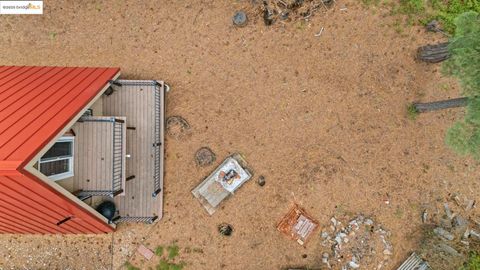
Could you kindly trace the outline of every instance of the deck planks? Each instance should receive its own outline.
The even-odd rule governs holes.
[[[155,149],[153,145],[155,141],[155,85],[125,85],[119,86],[113,85],[114,91],[110,96],[103,96],[103,115],[122,116],[126,117],[127,127],[135,127],[135,130],[127,129],[126,143],[127,155],[131,155],[126,160],[126,177],[134,175],[135,178],[125,183],[125,196],[118,196],[114,199],[118,209],[120,217],[140,218],[151,217],[162,217],[162,211],[163,191],[155,197],[151,196],[155,188],[154,183]],[[163,107],[162,109],[161,119],[162,133],[162,141],[160,159],[163,164]],[[160,173],[163,187],[163,168]],[[163,89],[161,92],[163,106]]]
[[[73,191],[84,190],[112,190],[112,147],[113,125],[109,122],[77,122],[72,128],[75,134],[74,153],[74,164]]]

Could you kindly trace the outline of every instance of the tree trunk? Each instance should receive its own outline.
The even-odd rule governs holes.
[[[418,48],[417,55],[417,59],[430,63],[437,63],[446,60],[450,55],[448,49],[448,42],[444,42],[446,43],[441,43],[434,45],[429,45],[423,46]]]
[[[445,109],[450,108],[460,107],[464,107],[467,105],[468,99],[469,98],[463,97],[462,98],[458,98],[440,101],[425,103],[412,103],[415,108],[417,112],[426,112]]]

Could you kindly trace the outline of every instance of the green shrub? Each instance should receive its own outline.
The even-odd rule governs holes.
[[[460,270],[480,270],[480,254],[474,251],[470,253],[469,260],[465,263],[463,267],[460,268]]]
[[[398,4],[392,6],[392,14],[403,14],[408,16],[408,22],[415,22],[425,24],[434,19],[440,21],[443,26],[443,30],[449,33],[454,33],[456,28],[455,23],[455,18],[459,16],[459,15],[468,11],[473,11],[480,12],[480,0],[399,0]],[[363,3],[369,6],[373,4],[379,4],[381,1],[373,0],[363,0]]]
[[[179,248],[178,246],[174,244],[175,245],[170,246],[167,248],[168,252],[168,258],[171,259],[172,259],[179,255]]]

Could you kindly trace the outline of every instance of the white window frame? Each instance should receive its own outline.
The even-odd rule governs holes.
[[[62,173],[49,176],[47,176],[50,180],[57,181],[65,179],[74,176],[74,171],[73,167],[74,163],[73,164],[74,158],[74,149],[75,137],[71,136],[63,136],[57,140],[56,143],[59,142],[71,142],[71,156],[65,157],[48,158],[43,161],[42,161],[41,157],[38,163],[38,171],[42,172],[41,171],[41,164],[53,161],[64,160],[69,160],[69,171],[67,172]]]

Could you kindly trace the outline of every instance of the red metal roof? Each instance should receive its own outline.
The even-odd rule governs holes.
[[[0,66],[0,232],[21,233],[94,233],[111,231],[112,228],[73,201],[63,195],[24,169],[25,165],[31,161],[74,117],[82,111],[85,107],[119,72],[118,68],[44,67],[30,66],[31,67]],[[60,225],[56,223],[71,216],[69,221]]]

